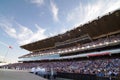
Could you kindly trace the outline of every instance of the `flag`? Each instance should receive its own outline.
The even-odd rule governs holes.
[[[12,49],[12,46],[9,46],[10,49]]]

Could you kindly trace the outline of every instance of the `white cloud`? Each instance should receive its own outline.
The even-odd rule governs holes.
[[[4,58],[3,56],[0,56],[0,60]]]
[[[59,21],[58,14],[59,9],[55,3],[56,2],[51,1],[50,3],[51,9],[51,11],[53,15],[53,17],[55,21]]]
[[[35,5],[40,6],[44,4],[44,0],[30,0],[30,3],[37,4]]]
[[[35,41],[43,39],[47,37],[45,34],[45,29],[41,28],[38,24],[35,24],[36,31],[33,32],[32,30],[27,27],[22,25],[18,23],[15,23],[15,21],[9,22],[11,21],[5,20],[4,21],[0,21],[0,28],[4,29],[2,30],[4,31],[11,37],[17,40],[18,44],[22,45],[25,44]],[[17,28],[15,28],[16,25]]]
[[[5,59],[3,58],[5,57],[0,55],[0,66],[2,61],[2,63],[3,63]]]
[[[72,25],[73,27],[76,26],[77,28],[78,25],[83,24],[98,17],[99,16],[105,15],[107,13],[115,10],[119,8],[120,8],[120,0],[98,0],[96,1],[95,1],[91,3],[90,2],[85,4],[84,5],[81,1],[79,5],[80,6],[78,6],[70,11],[67,16],[66,20],[68,20],[66,21],[70,23],[71,22],[74,24]]]
[[[55,36],[59,34],[62,34],[69,30],[68,28],[64,28],[63,26],[63,28],[58,31],[60,32],[56,31],[51,32],[47,35],[49,35],[49,37],[51,37]]]
[[[35,24],[35,27],[38,29],[36,30],[38,31],[34,32],[26,27],[23,27],[24,28],[20,30],[22,31],[22,30],[24,31],[20,34],[19,38],[20,36],[19,41],[20,39],[20,44],[24,44],[28,43],[39,40],[43,39],[47,37],[44,33],[45,33],[45,29],[43,29],[37,24]],[[22,39],[23,36],[24,39]],[[22,27],[22,25],[20,26]],[[28,34],[25,34],[26,33]]]

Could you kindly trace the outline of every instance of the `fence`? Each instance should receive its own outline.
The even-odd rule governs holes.
[[[66,78],[76,80],[120,80],[120,77],[98,77],[95,75],[86,74],[72,73],[62,73],[58,72],[57,75],[57,77]]]

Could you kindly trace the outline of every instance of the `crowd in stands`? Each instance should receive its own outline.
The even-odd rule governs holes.
[[[31,53],[24,56],[23,57],[37,56],[40,56],[48,54],[60,54],[73,52],[78,51],[82,51],[88,49],[99,47],[106,45],[112,44],[120,42],[120,34],[116,34],[118,35],[113,35],[106,37],[98,39],[89,43],[84,44],[71,47],[61,49],[57,49],[53,50],[55,49],[51,50],[47,50],[45,51],[35,52]]]
[[[53,70],[57,72],[69,73],[73,73],[88,74],[96,74],[98,76],[111,76],[109,75],[118,76],[120,73],[120,58],[111,58],[109,59],[103,59],[87,60],[71,61],[62,61],[46,62],[39,62],[23,63],[19,63],[11,64],[3,66],[2,67],[2,68],[22,70],[26,70],[30,69],[34,67],[34,68],[39,66],[40,67],[47,69],[48,71],[52,68]]]
[[[34,68],[32,67],[37,68],[38,66],[46,69],[49,71],[50,71],[51,67],[54,71],[59,72],[68,73],[72,73],[89,74],[94,74],[98,76],[111,76],[109,75],[118,76],[120,73],[120,58],[105,58],[101,59],[93,59],[95,60],[91,59],[86,60],[68,61],[55,61],[49,62],[51,61],[45,62],[38,62],[22,63],[16,63],[3,66],[0,67],[10,69],[24,70],[28,70]],[[59,52],[64,53],[68,51],[83,50],[85,49],[83,48],[89,48],[93,47],[92,48],[97,46],[108,45],[112,43],[115,43],[120,42],[120,34],[116,35],[109,36],[108,38],[102,38],[90,43],[82,44],[84,45],[76,46],[72,47],[63,49],[61,50],[59,49],[54,51],[54,49],[52,52],[48,51],[46,51],[46,55],[48,52],[53,53],[58,53],[56,52],[61,53]],[[40,52],[36,53],[32,53],[33,55],[37,56],[42,53]]]

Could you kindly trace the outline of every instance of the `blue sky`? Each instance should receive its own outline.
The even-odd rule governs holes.
[[[0,0],[0,44],[0,60],[3,59],[8,50],[9,50],[7,55],[6,58],[8,62],[15,62],[19,56],[29,53],[29,52],[23,49],[19,49],[21,48],[18,46],[25,44],[36,41],[65,32],[66,31],[74,28],[81,24],[83,24],[91,20],[95,19],[99,16],[101,16],[109,12],[113,11],[117,9],[120,9],[120,0]],[[9,45],[13,47],[13,49],[9,49],[8,47]]]

